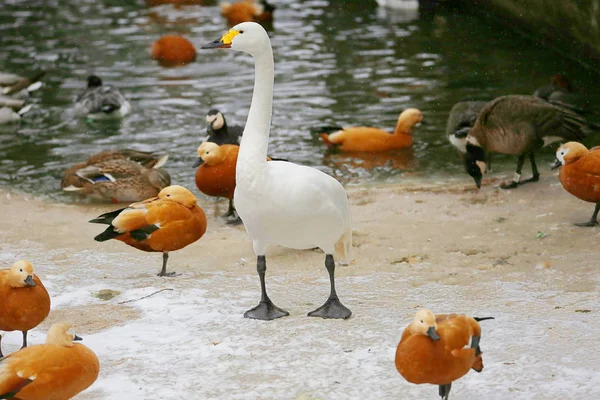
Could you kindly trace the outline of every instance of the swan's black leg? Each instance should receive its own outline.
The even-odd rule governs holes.
[[[266,293],[265,275],[266,269],[266,258],[263,254],[262,256],[257,256],[257,271],[259,275],[261,286],[261,301],[257,306],[245,312],[243,317],[247,318],[263,320],[271,320],[290,315],[287,311],[281,309],[274,305]]]
[[[229,217],[234,215],[235,211],[235,209],[233,205],[233,199],[229,199],[229,205],[227,213],[223,214],[223,217]]]
[[[331,289],[329,298],[327,300],[322,306],[307,314],[310,316],[328,318],[346,319],[351,316],[352,312],[341,303],[336,293],[334,276],[335,266],[333,255],[327,253],[325,261],[325,265],[328,271],[330,279],[330,285]]]

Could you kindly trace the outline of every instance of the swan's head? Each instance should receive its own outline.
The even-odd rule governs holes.
[[[260,24],[253,22],[243,22],[233,27],[219,39],[202,46],[202,49],[223,48],[231,48],[235,50],[247,52],[252,55],[258,54],[265,46],[270,45],[269,37],[265,29]]]
[[[206,122],[210,125],[211,129],[216,131],[222,128],[225,124],[225,120],[223,114],[217,109],[210,109],[206,117]]]

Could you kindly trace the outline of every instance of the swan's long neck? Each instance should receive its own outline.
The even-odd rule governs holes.
[[[241,165],[244,168],[266,164],[268,143],[272,112],[273,89],[274,83],[274,65],[272,49],[270,43],[267,42],[264,49],[259,54],[254,56],[255,64],[255,81],[253,95],[248,117],[241,142],[238,158],[238,171]]]

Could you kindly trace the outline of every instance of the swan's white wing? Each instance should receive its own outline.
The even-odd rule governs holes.
[[[344,188],[336,179],[316,169],[287,162],[271,161],[266,164],[264,173],[252,175],[255,179],[251,182],[245,182],[243,173],[239,174],[234,199],[236,208],[252,240],[294,248],[304,248],[319,247],[332,254],[334,245],[351,224],[348,199]]]

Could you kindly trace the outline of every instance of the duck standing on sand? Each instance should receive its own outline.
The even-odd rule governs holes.
[[[204,235],[207,227],[207,221],[204,211],[198,206],[196,197],[188,190],[182,186],[172,185],[161,190],[157,197],[151,198],[141,202],[132,204],[126,208],[103,214],[89,222],[109,225],[103,233],[97,235],[94,239],[99,242],[115,239],[123,242],[142,251],[163,253],[163,264],[158,276],[174,276],[175,272],[167,273],[166,270],[169,252],[179,250],[196,241]]]
[[[228,217],[235,215],[235,209],[233,205],[233,200],[236,181],[236,176],[235,172],[239,149],[238,145],[225,144],[220,146],[212,142],[204,142],[199,147],[197,151],[198,158],[194,165],[197,170],[195,176],[196,187],[203,193],[209,196],[222,197],[229,199],[229,207],[228,211],[224,216]],[[229,223],[234,224],[241,223],[239,217]]]
[[[561,167],[559,174],[559,179],[563,187],[571,194],[584,201],[596,203],[595,209],[591,219],[587,222],[574,224],[577,226],[588,227],[598,225],[597,217],[600,210],[600,147],[596,147],[589,150],[583,145],[577,142],[568,142],[558,148],[556,155],[557,159],[552,169]]]
[[[261,302],[243,315],[247,318],[270,320],[290,314],[275,306],[267,295],[265,281],[267,247],[277,245],[298,249],[321,248],[326,254],[325,263],[330,279],[330,294],[325,304],[307,315],[326,318],[349,318],[352,312],[341,303],[336,293],[334,277],[335,265],[333,254],[336,243],[341,240],[348,260],[352,241],[352,224],[349,203],[345,189],[337,180],[317,169],[281,161],[266,161],[272,109],[274,78],[274,60],[269,36],[263,27],[256,23],[246,22],[235,26],[218,40],[203,46],[203,48],[230,48],[248,53],[255,59],[255,84],[249,114],[240,146],[236,171],[236,187],[234,197],[236,208],[252,241],[254,251],[257,257],[257,268],[261,285]]]
[[[122,118],[131,112],[131,105],[117,88],[111,85],[104,85],[101,79],[95,75],[90,75],[87,79],[87,87],[78,97],[75,104],[75,113],[80,116],[86,117],[92,119],[109,119]]]
[[[208,137],[205,142],[212,142],[218,145],[229,144],[233,144],[237,145],[240,143],[244,128],[240,126],[229,126],[226,121],[224,115],[217,109],[210,109],[206,117]]]
[[[515,188],[519,185],[529,182],[535,182],[539,180],[539,175],[534,156],[535,151],[542,147],[561,140],[582,140],[591,129],[598,129],[595,125],[589,123],[580,115],[566,108],[552,104],[533,96],[508,95],[498,98],[488,103],[480,113],[473,127],[468,133],[467,138],[465,164],[467,172],[475,181],[478,189],[481,185],[481,180],[487,168],[485,157],[486,153],[498,153],[514,155],[518,156],[517,168],[512,182],[508,184],[502,184],[501,188],[506,189]],[[522,167],[527,156],[530,158],[533,177],[524,181],[520,180]]]
[[[412,322],[405,330],[396,351],[395,364],[398,371],[407,381],[417,384],[429,383],[439,385],[439,394],[443,400],[447,400],[453,382],[468,373],[471,368],[480,373],[483,368],[483,364],[479,345],[481,334],[481,330],[478,321],[490,319],[494,317],[474,318],[463,315],[452,314],[435,316],[431,311],[423,309],[417,312]]]
[[[423,115],[421,110],[410,108],[405,110],[399,115],[394,133],[391,134],[384,130],[378,128],[366,127],[326,127],[319,132],[319,135],[327,146],[343,152],[382,152],[384,151],[411,147],[413,143],[412,131],[414,126],[418,126],[423,120]]]
[[[28,331],[34,328],[44,321],[48,315],[50,310],[50,298],[48,293],[38,276],[34,274],[33,266],[29,261],[21,260],[14,263],[10,269],[0,270],[0,331],[13,331],[17,330],[22,332],[23,338],[22,348],[27,347],[27,335]],[[1,345],[0,347],[0,359],[2,356]],[[0,344],[2,338],[0,335]]]
[[[98,359],[94,352],[84,345],[72,343],[83,339],[78,336],[68,332],[70,325],[63,323],[53,324],[48,332],[46,343],[22,349],[0,360],[0,399],[45,400],[65,400],[70,399],[90,386],[95,382],[99,374],[100,364]]]

